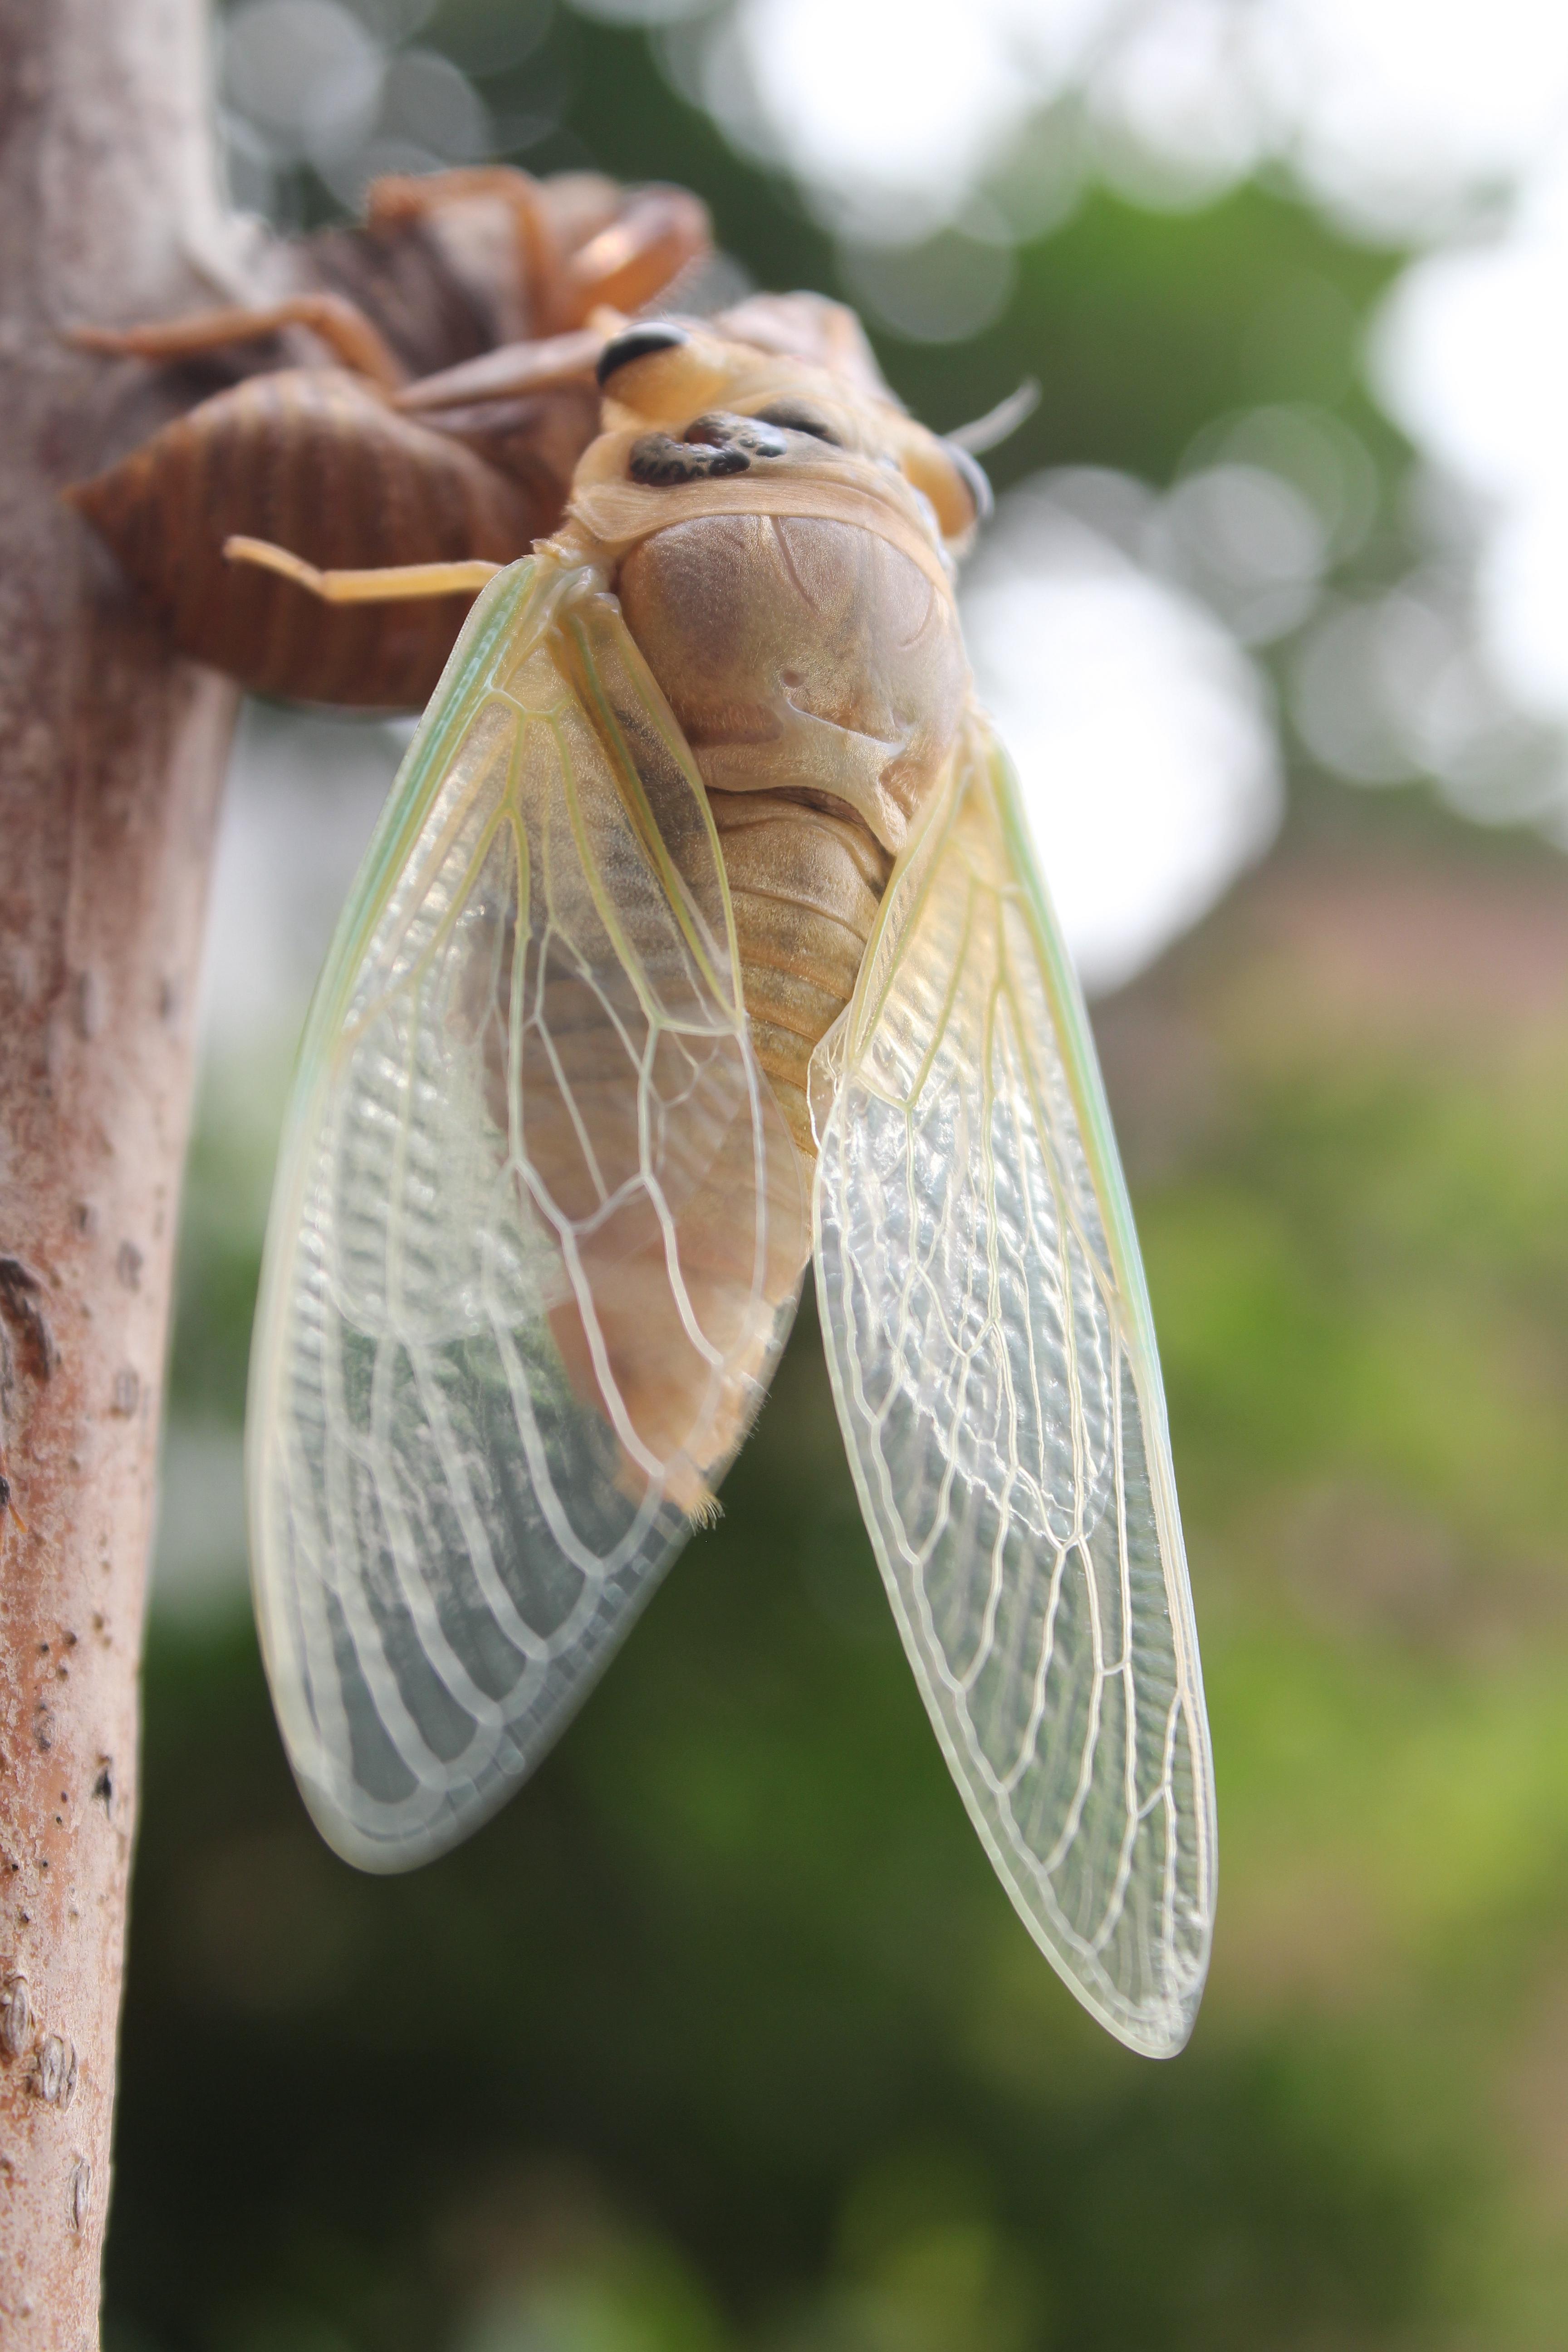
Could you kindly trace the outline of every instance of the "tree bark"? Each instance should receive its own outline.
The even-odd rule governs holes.
[[[0,1471],[10,1485],[0,1532],[0,2338],[10,2352],[88,2352],[96,2346],[126,1901],[137,1785],[137,1683],[176,1213],[193,1075],[193,1022],[207,862],[235,696],[218,677],[174,660],[57,493],[157,419],[125,409],[124,388],[148,375],[73,355],[56,338],[69,323],[162,316],[212,296],[228,238],[213,170],[202,0],[0,0]]]

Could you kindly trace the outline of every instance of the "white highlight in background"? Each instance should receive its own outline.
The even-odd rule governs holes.
[[[1253,663],[1202,604],[1156,578],[1059,500],[1045,475],[1007,496],[962,600],[979,692],[1016,764],[1042,867],[1085,986],[1093,992],[1122,984],[1197,919],[1273,838],[1283,811],[1283,791],[1267,690]]]
[[[1483,545],[1479,578],[1480,618],[1486,648],[1504,684],[1536,717],[1568,722],[1568,160],[1533,191],[1511,232],[1491,243],[1428,257],[1406,271],[1385,307],[1373,347],[1379,395],[1427,456],[1464,485],[1477,501]]]

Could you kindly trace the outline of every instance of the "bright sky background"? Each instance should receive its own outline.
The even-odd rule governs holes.
[[[1283,811],[1282,785],[1268,690],[1251,661],[1205,603],[1142,566],[1123,544],[1130,524],[1143,540],[1156,529],[1157,506],[1123,477],[1068,472],[1037,477],[1007,496],[963,592],[963,616],[981,695],[1015,761],[1043,868],[1087,988],[1111,988],[1130,977],[1207,908],[1243,863],[1268,845]]]
[[[1024,122],[1070,89],[1082,89],[1108,156],[1127,141],[1171,166],[1173,194],[1184,175],[1195,195],[1244,173],[1265,152],[1287,157],[1315,194],[1363,223],[1421,230],[1452,223],[1469,192],[1531,166],[1561,135],[1568,76],[1568,9],[1551,0],[742,0],[693,38],[709,103],[743,139],[769,148],[815,189],[828,217],[920,224],[955,215]],[[672,0],[593,0],[597,13],[666,17]]]
[[[1529,710],[1568,725],[1568,147],[1567,143],[1532,173],[1515,216],[1500,236],[1431,256],[1408,270],[1387,306],[1373,347],[1373,377],[1388,407],[1421,446],[1472,492],[1481,509],[1480,611],[1486,646],[1507,687]]]

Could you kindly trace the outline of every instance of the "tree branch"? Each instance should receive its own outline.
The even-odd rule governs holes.
[[[191,1096],[194,1010],[207,863],[235,697],[218,677],[174,660],[58,492],[158,420],[123,402],[157,398],[144,370],[110,373],[55,340],[67,324],[166,315],[243,277],[215,190],[202,0],[0,0],[0,1467],[11,1492],[0,1523],[0,2333],[10,2352],[93,2352],[109,2179],[114,2055],[137,1771],[137,1681],[176,1212]]]

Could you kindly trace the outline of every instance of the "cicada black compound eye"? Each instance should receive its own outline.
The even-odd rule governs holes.
[[[833,446],[843,446],[841,437],[815,409],[805,403],[791,399],[784,399],[771,404],[755,413],[756,420],[784,429],[807,435]]]
[[[656,432],[644,436],[633,445],[627,462],[630,479],[644,486],[666,487],[742,473],[749,469],[752,459],[741,448],[701,446]]]
[[[783,435],[767,424],[723,412],[715,412],[695,418],[686,428],[681,440],[657,432],[645,436],[633,446],[627,466],[632,479],[645,485],[666,486],[738,474],[748,470],[755,459],[786,457],[789,447]]]
[[[690,340],[685,330],[669,322],[648,322],[626,330],[607,342],[599,354],[595,371],[598,383],[603,388],[617,371],[633,361],[683,345]]]
[[[749,457],[777,457],[788,455],[788,445],[780,433],[765,422],[728,412],[710,412],[696,418],[685,428],[684,438],[688,444],[742,450]]]

